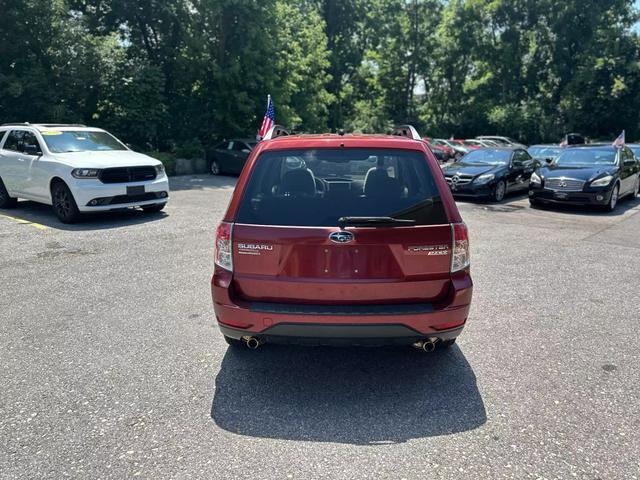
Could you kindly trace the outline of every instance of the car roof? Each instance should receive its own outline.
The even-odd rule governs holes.
[[[54,129],[58,131],[103,131],[102,129],[95,127],[90,127],[80,124],[48,124],[50,123],[42,124],[20,123],[8,123],[0,125],[0,129],[4,130],[26,128],[31,127],[41,132]]]
[[[589,144],[578,144],[568,145],[567,148],[578,148],[587,149],[591,148],[604,149],[604,148],[617,149],[612,144],[608,143],[593,143]]]
[[[297,149],[334,148],[346,147],[349,148],[389,148],[426,151],[426,145],[424,141],[420,140],[414,140],[403,136],[372,134],[301,134],[299,135],[283,136],[262,142],[258,145],[265,151],[274,150]]]
[[[521,147],[515,146],[495,146],[497,147],[490,146],[492,147],[488,147],[481,149],[473,150],[476,151],[482,152],[493,151],[507,151],[522,150],[526,150]]]
[[[231,142],[236,142],[251,143],[255,143],[258,141],[254,138],[228,138],[230,139],[225,139],[220,142],[220,143]]]

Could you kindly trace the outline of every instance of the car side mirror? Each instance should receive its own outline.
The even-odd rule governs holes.
[[[515,167],[522,167],[524,164],[524,162],[520,160],[515,160],[512,162],[512,166]]]
[[[553,162],[553,158],[546,158],[544,159],[547,164],[551,164]]]
[[[22,152],[27,155],[42,155],[42,153],[36,144],[24,144],[23,147]]]

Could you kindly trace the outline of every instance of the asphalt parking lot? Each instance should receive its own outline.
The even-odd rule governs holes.
[[[470,229],[475,290],[471,316],[463,336],[451,351],[426,354],[406,348],[301,348],[268,345],[256,351],[230,351],[214,326],[209,288],[215,228],[227,205],[235,178],[178,177],[172,180],[172,200],[164,213],[150,215],[137,212],[102,214],[72,226],[60,224],[47,207],[23,201],[16,210],[0,210],[0,386],[0,478],[19,478],[275,478],[535,478],[634,479],[640,477],[640,340],[637,331],[640,308],[640,200],[623,200],[612,215],[583,209],[531,210],[525,196],[510,197],[501,205],[462,201],[459,207]]]

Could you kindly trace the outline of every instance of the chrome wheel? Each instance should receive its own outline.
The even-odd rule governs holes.
[[[616,185],[613,190],[611,194],[610,200],[608,206],[608,210],[612,212],[615,208],[617,204],[619,195],[619,187],[620,186]]]
[[[635,185],[633,194],[633,198],[637,198],[639,193],[640,193],[640,175],[636,178]]]
[[[211,161],[211,165],[210,169],[212,174],[215,175],[219,175],[221,172],[219,165],[216,160]]]
[[[506,191],[506,186],[504,182],[505,181],[499,181],[496,186],[495,188],[494,195],[494,200],[498,202],[502,201],[504,198]]]

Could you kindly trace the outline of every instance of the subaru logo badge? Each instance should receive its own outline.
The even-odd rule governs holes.
[[[342,244],[352,242],[354,239],[354,235],[347,231],[340,231],[334,232],[329,235],[329,239],[333,242]]]

